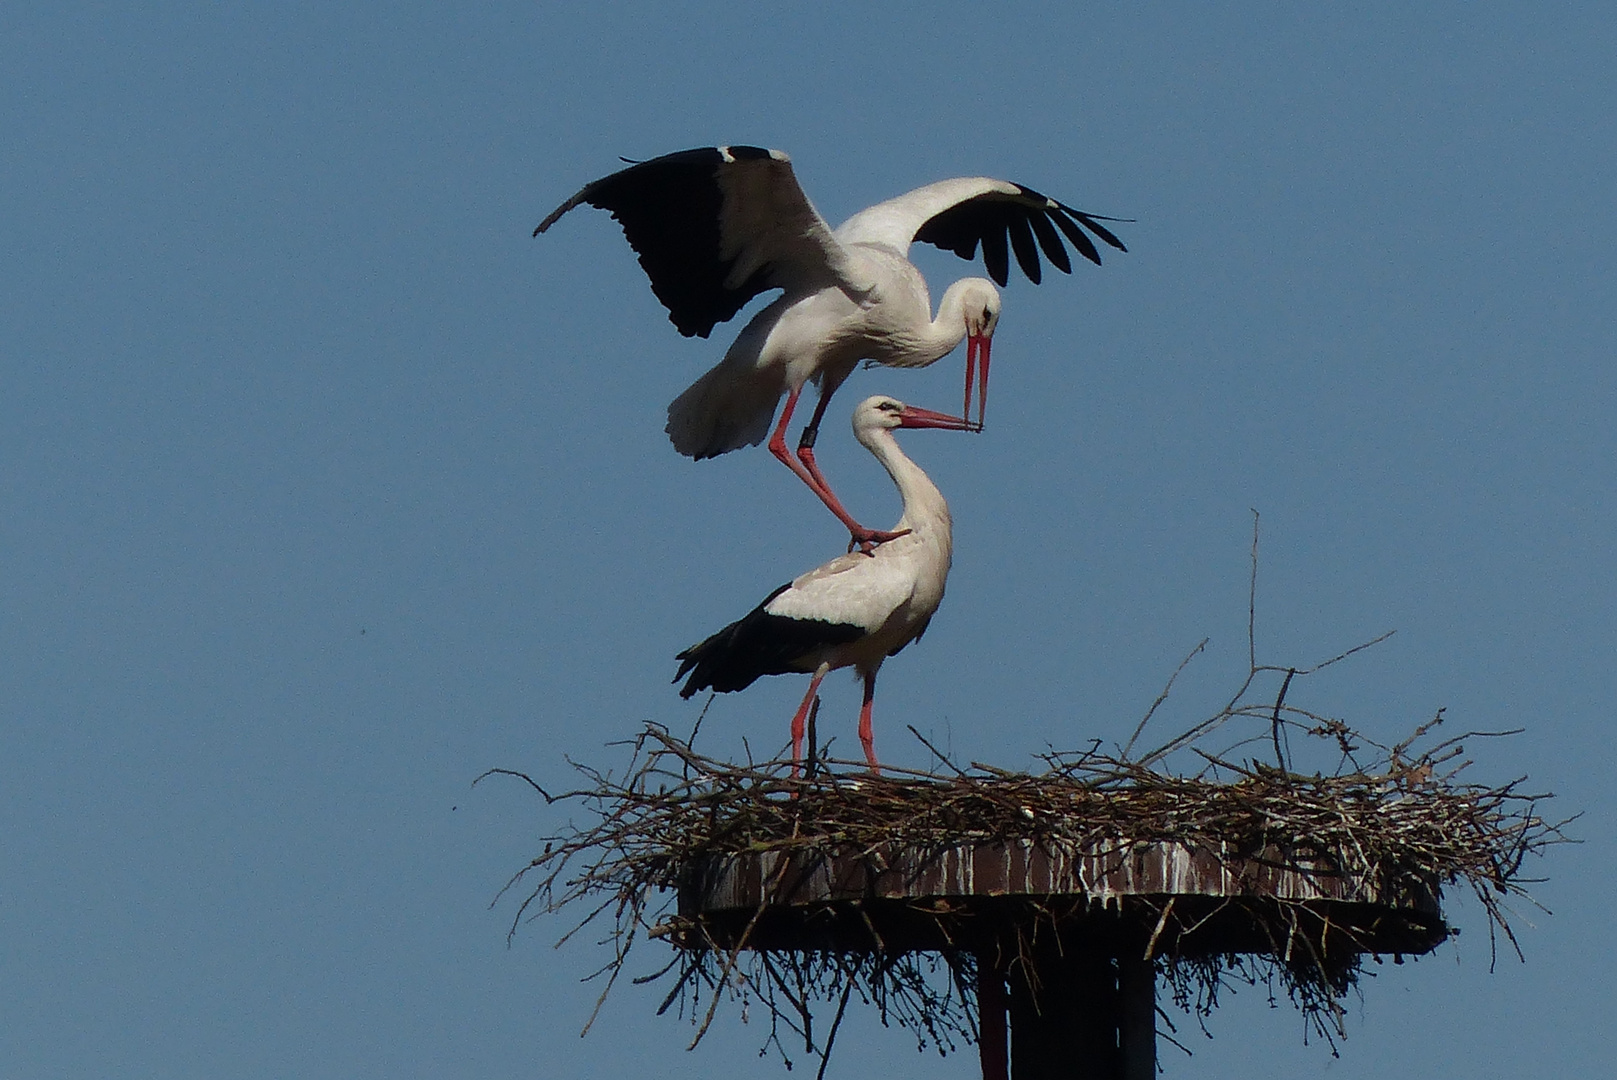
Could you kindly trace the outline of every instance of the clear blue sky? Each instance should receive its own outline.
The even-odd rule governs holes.
[[[513,909],[488,902],[558,817],[518,785],[468,787],[490,765],[562,780],[564,754],[604,764],[644,720],[688,730],[700,704],[674,695],[673,654],[843,545],[838,525],[762,450],[693,465],[666,444],[662,409],[729,341],[680,339],[606,215],[579,211],[537,241],[528,232],[559,200],[630,158],[723,141],[782,147],[828,219],[947,175],[991,174],[1123,218],[1130,254],[1006,292],[986,434],[907,433],[905,444],[950,498],[958,525],[955,574],[931,632],[883,671],[877,747],[900,764],[924,761],[908,722],[967,756],[1018,767],[1044,746],[1124,739],[1184,652],[1211,636],[1162,718],[1166,731],[1201,717],[1243,674],[1250,508],[1265,515],[1258,651],[1271,662],[1307,664],[1391,628],[1391,642],[1292,691],[1292,698],[1392,739],[1444,706],[1457,727],[1527,727],[1512,743],[1474,746],[1477,777],[1556,790],[1587,842],[1536,863],[1549,916],[1522,909],[1526,959],[1490,970],[1476,905],[1452,906],[1464,936],[1421,963],[1376,968],[1337,1061],[1255,990],[1234,996],[1189,1059],[1165,1049],[1167,1077],[1600,1076],[1614,1072],[1612,711],[1617,698],[1617,321],[1617,18],[1607,5],[911,5],[613,5],[36,4],[16,0],[0,22],[0,1075],[7,1077],[447,1077],[783,1075],[733,1013],[690,1055],[688,1026],[652,1015],[659,992],[623,985],[585,1040],[592,948],[553,949],[554,921],[504,937]],[[924,371],[860,371],[831,409],[821,460],[856,514],[879,525],[898,516],[891,485],[845,432],[852,405],[878,390],[932,408],[958,405],[960,357]],[[778,747],[802,680],[774,679],[717,701],[701,733],[709,751]],[[918,1057],[905,1035],[857,1022],[831,1075],[972,1076],[974,1057]],[[852,751],[857,684],[831,679],[821,722]],[[935,298],[967,265],[926,251]]]

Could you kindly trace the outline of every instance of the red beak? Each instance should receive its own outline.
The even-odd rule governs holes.
[[[976,335],[969,335],[967,341],[964,396],[964,400],[962,416],[969,418],[971,408],[973,385],[975,374],[977,354],[981,338]]]
[[[966,418],[953,416],[913,406],[905,406],[900,415],[899,427],[908,428],[938,428],[952,430],[976,430],[976,426]]]
[[[989,373],[991,338],[985,336],[979,338],[980,348],[979,383],[979,417],[977,423],[977,430],[983,430],[985,416]]]
[[[979,416],[975,429],[981,431],[985,414],[991,338],[981,335],[968,335],[963,416],[969,418],[973,393],[973,381],[978,382]]]

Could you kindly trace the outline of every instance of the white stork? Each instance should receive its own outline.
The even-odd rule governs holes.
[[[952,551],[951,517],[943,496],[919,466],[905,456],[891,432],[898,427],[966,429],[967,420],[908,406],[890,397],[876,395],[859,404],[853,416],[854,433],[890,473],[901,495],[904,513],[892,532],[896,538],[870,552],[842,555],[775,590],[752,612],[678,655],[681,664],[674,681],[689,676],[680,692],[685,699],[706,688],[721,692],[742,690],[763,674],[813,673],[808,690],[791,723],[793,763],[801,759],[805,720],[823,678],[832,670],[852,666],[865,682],[858,734],[869,766],[879,772],[873,746],[872,707],[875,679],[883,661],[923,634],[942,599]]]
[[[985,411],[991,337],[1001,309],[994,284],[980,277],[956,281],[945,293],[934,320],[924,278],[906,257],[912,241],[928,242],[972,261],[980,243],[987,272],[1002,286],[1007,282],[1010,251],[1033,283],[1041,281],[1040,251],[1059,271],[1072,272],[1061,234],[1086,258],[1099,265],[1099,251],[1084,230],[1121,252],[1126,248],[1098,219],[1015,183],[981,177],[942,180],[864,210],[833,231],[802,193],[786,153],[754,147],[732,146],[689,150],[644,161],[587,185],[538,224],[535,237],[580,203],[609,210],[621,224],[656,294],[682,335],[704,337],[761,292],[780,288],[784,293],[753,317],[718,363],[670,404],[666,430],[678,452],[700,460],[768,439],[770,451],[805,482],[866,549],[894,536],[860,526],[834,495],[814,459],[813,444],[828,400],[861,359],[904,368],[930,365],[968,339],[964,417],[970,417],[974,369],[980,352],[978,431]],[[819,383],[819,401],[792,457],[784,435],[803,387],[812,378]],[[769,423],[783,393],[787,401],[771,436]]]

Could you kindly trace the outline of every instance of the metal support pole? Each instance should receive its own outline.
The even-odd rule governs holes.
[[[977,996],[979,1008],[978,1025],[978,1039],[983,1080],[1009,1080],[1006,974],[996,958],[986,950],[977,954],[977,969],[978,977]]]
[[[1156,1012],[1153,962],[1131,950],[1119,958],[1118,980],[1121,1017],[1120,1041],[1124,1080],[1156,1080]]]
[[[1154,1080],[1156,1069],[1154,964],[1141,958],[1137,936],[1110,919],[1102,918],[1040,941],[1009,966],[1010,1080]]]
[[[1013,1080],[1122,1080],[1122,1057],[1119,1042],[1119,1005],[1115,962],[1105,951],[1084,940],[1087,935],[1072,934],[1065,941],[1042,943],[1019,961],[1010,978],[1011,1062]]]

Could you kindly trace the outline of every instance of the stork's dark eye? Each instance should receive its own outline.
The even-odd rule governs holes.
[[[900,411],[900,407],[897,403],[890,401],[885,401],[878,404],[877,408],[884,411],[892,412],[896,412]]]

